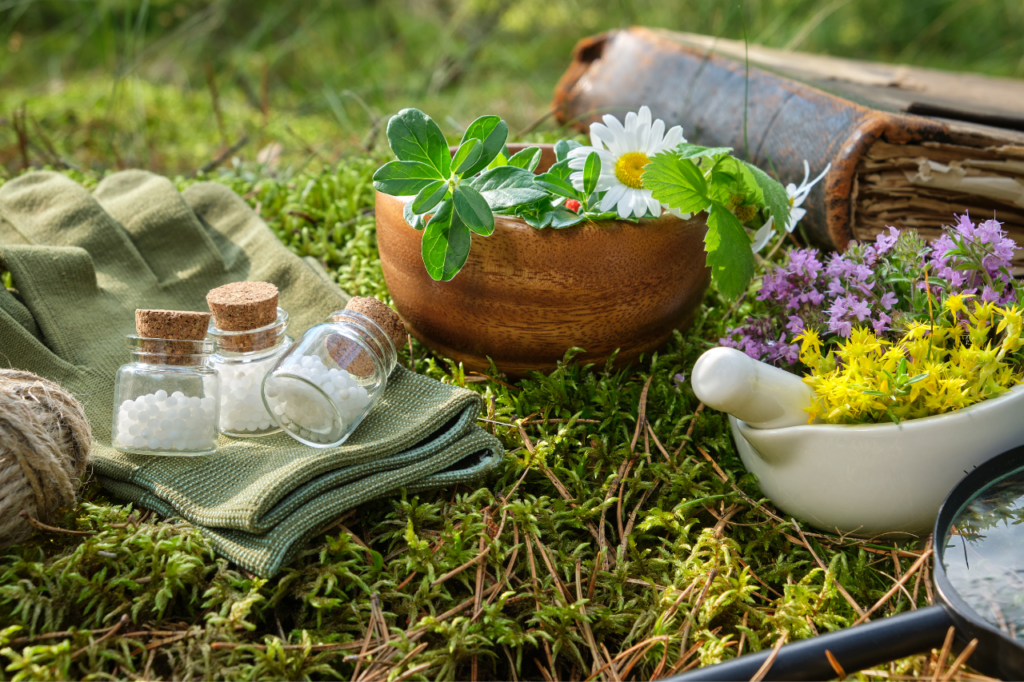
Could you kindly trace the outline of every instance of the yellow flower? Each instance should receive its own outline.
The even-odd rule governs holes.
[[[967,309],[965,299],[973,298],[975,294],[953,294],[946,298],[943,304],[946,310],[955,315],[959,312],[967,312]]]

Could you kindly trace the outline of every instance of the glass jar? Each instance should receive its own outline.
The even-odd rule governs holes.
[[[189,341],[128,336],[126,344],[133,361],[121,366],[115,375],[112,447],[126,452],[154,455],[197,456],[214,453],[217,444],[220,380],[216,372],[205,364],[214,346],[211,340]]]
[[[382,327],[366,315],[349,309],[330,314],[327,322],[310,328],[277,362],[264,379],[262,392],[264,404],[275,422],[294,439],[310,446],[324,448],[340,445],[348,438],[383,393],[387,380],[397,361],[395,346]]]
[[[288,313],[277,307],[277,318],[273,323],[256,329],[241,331],[227,331],[217,328],[212,318],[207,336],[216,344],[214,352],[207,364],[217,371],[221,380],[219,427],[221,433],[234,437],[264,436],[278,432],[280,428],[267,411],[261,396],[263,378],[293,342],[287,335]]]

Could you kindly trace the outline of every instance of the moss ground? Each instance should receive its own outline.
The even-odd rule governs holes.
[[[216,557],[198,531],[180,520],[158,518],[109,499],[94,483],[86,486],[82,504],[58,525],[80,534],[42,533],[0,558],[0,677],[8,679],[192,678],[586,679],[611,661],[620,679],[645,679],[849,625],[884,596],[910,568],[926,543],[867,542],[808,532],[772,507],[737,458],[723,415],[701,408],[686,378],[697,356],[722,333],[728,305],[711,291],[693,328],[625,371],[574,364],[571,351],[560,370],[510,385],[473,376],[417,345],[401,359],[417,371],[482,392],[492,407],[480,423],[500,436],[509,451],[498,478],[479,487],[400,497],[353,510],[321,533],[289,568],[272,580],[259,579]],[[367,153],[277,179],[244,164],[209,175],[243,195],[294,252],[322,259],[346,291],[388,299],[376,249],[370,176],[381,158]],[[925,605],[933,596],[925,566],[872,613],[877,618]],[[885,667],[878,676],[922,675],[935,665],[935,655],[913,657]],[[97,177],[68,171],[88,186]]]
[[[0,555],[0,679],[557,679],[647,679],[850,625],[868,608],[875,619],[925,605],[933,600],[928,564],[908,575],[927,540],[894,545],[814,533],[780,514],[761,494],[735,453],[723,415],[701,408],[687,381],[694,360],[747,310],[734,308],[711,291],[693,328],[621,372],[567,361],[554,373],[510,384],[468,374],[416,344],[401,360],[420,372],[482,392],[491,406],[481,423],[504,440],[508,461],[493,481],[360,506],[322,531],[292,565],[272,580],[261,580],[216,557],[195,527],[121,505],[89,483],[80,504],[56,524],[67,532],[44,532]],[[500,113],[517,132],[542,116],[576,38],[633,23],[742,38],[776,47],[1020,76],[1023,15],[1018,3],[942,0],[924,2],[781,0],[582,3],[575,0],[397,0],[393,2],[226,0],[72,3],[28,0],[0,5],[0,182],[31,167],[54,166],[88,186],[112,168],[145,167],[192,183],[197,176],[231,185],[297,254],[319,257],[347,292],[389,299],[377,254],[370,175],[384,158],[379,123],[404,105],[428,110],[452,136],[479,114]],[[891,663],[859,678],[929,678],[941,662],[936,652]]]

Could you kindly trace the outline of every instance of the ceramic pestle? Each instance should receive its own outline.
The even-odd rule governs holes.
[[[808,414],[803,410],[812,403],[813,391],[798,376],[756,360],[734,348],[718,347],[706,351],[697,361],[693,370],[691,384],[696,395],[707,406],[730,414],[754,428],[772,429],[808,424]]]

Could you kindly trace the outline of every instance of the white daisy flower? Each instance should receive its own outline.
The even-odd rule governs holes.
[[[830,162],[826,167],[813,181],[808,182],[810,170],[808,162],[804,160],[805,177],[799,186],[790,183],[785,187],[791,208],[785,228],[788,233],[792,233],[799,222],[806,214],[806,209],[802,209],[802,205],[807,198],[812,188],[827,174],[831,167]],[[773,231],[774,215],[755,233],[752,248],[755,253],[763,249],[770,239]]]
[[[616,117],[606,114],[603,118],[604,123],[593,123],[590,128],[591,146],[578,147],[569,152],[569,167],[574,170],[570,177],[573,187],[583,190],[583,170],[588,156],[593,152],[598,153],[601,161],[601,171],[597,187],[597,192],[605,192],[598,209],[603,212],[616,211],[621,218],[633,217],[640,218],[649,212],[657,217],[661,215],[662,205],[652,197],[651,190],[642,188],[642,175],[645,167],[656,154],[673,149],[684,141],[681,126],[674,126],[666,132],[664,122],[660,119],[652,121],[650,109],[644,105],[639,111],[627,113],[624,126]]]

